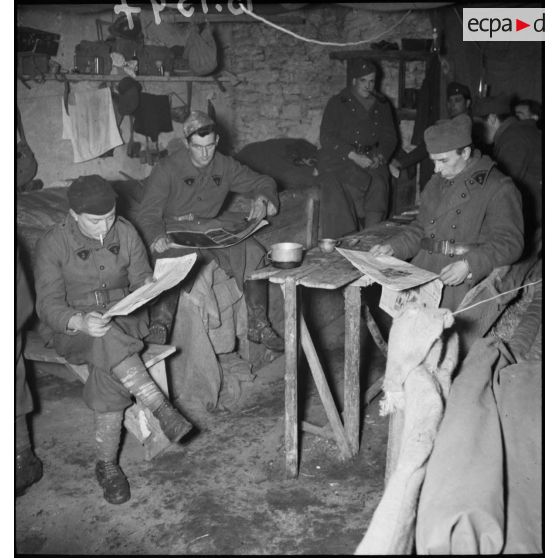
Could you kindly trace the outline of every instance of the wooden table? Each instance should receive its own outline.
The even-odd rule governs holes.
[[[365,276],[336,251],[324,255],[317,247],[306,252],[302,265],[294,269],[280,270],[270,266],[258,270],[251,275],[250,279],[267,279],[271,282],[280,284],[284,295],[285,383],[285,443],[287,476],[295,478],[298,474],[298,419],[297,396],[298,346],[299,340],[305,354],[327,416],[331,430],[302,422],[302,428],[313,433],[332,438],[336,441],[343,459],[355,456],[359,450],[360,412],[360,380],[359,376],[360,354],[361,287],[373,284],[373,280]],[[344,408],[342,421],[336,407],[305,320],[297,302],[297,289],[300,286],[309,288],[334,290],[343,288],[345,309]],[[343,238],[340,247],[356,250],[367,251],[374,244],[385,241],[402,229],[397,223],[385,222],[368,229]],[[366,311],[366,323],[376,343],[385,354],[388,348],[368,310]],[[378,381],[372,388],[379,392]]]

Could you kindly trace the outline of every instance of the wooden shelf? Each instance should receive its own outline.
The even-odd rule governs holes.
[[[174,76],[144,76],[140,75],[133,79],[135,79],[140,82],[215,82],[230,82],[229,78],[218,76],[213,77],[209,76],[196,76],[192,75]],[[102,81],[117,82],[123,79],[127,75],[112,75],[84,74],[69,73],[64,75],[68,81]],[[45,75],[45,80],[56,80],[57,78],[53,75]]]
[[[330,52],[329,55],[330,59],[341,60],[345,60],[353,58],[368,58],[388,60],[405,60],[409,61],[414,60],[426,60],[432,54],[427,51],[386,50],[375,49],[371,48],[366,50],[358,50],[336,51]]]

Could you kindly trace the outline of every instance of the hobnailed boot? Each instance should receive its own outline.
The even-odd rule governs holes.
[[[155,300],[150,309],[150,322],[149,327],[150,333],[145,339],[146,342],[160,344],[164,344],[168,341],[178,304],[180,293],[180,287],[175,287],[163,293]]]
[[[16,454],[15,458],[16,496],[20,496],[24,494],[27,489],[33,484],[42,478],[43,470],[42,463],[39,458],[35,455],[30,447],[29,447]]]
[[[173,442],[178,442],[193,429],[193,425],[186,419],[171,405],[169,401],[165,399],[161,405],[156,410],[152,411],[154,416],[158,419],[160,425],[166,437]]]
[[[162,430],[166,437],[173,442],[177,442],[193,428],[192,424],[173,407],[149,375],[137,353],[129,357],[111,370],[121,382],[144,406],[148,408],[159,421]]]
[[[131,496],[129,484],[127,479],[119,465],[113,461],[97,461],[95,468],[95,474],[98,482],[103,489],[103,495],[106,501],[112,504],[121,504],[129,500]]]
[[[267,317],[267,285],[265,281],[257,280],[244,282],[247,308],[248,326],[248,331],[247,336],[250,341],[260,344],[273,351],[278,352],[284,352],[284,341],[273,329]]]

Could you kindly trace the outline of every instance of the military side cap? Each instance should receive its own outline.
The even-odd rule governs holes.
[[[466,86],[457,82],[450,82],[447,86],[447,98],[453,95],[463,95],[463,97],[467,99],[471,99],[470,89]]]
[[[80,177],[73,181],[68,190],[67,195],[70,208],[78,214],[84,213],[96,215],[104,215],[110,212],[115,205],[116,195],[110,183],[98,175],[85,175]]]
[[[215,126],[215,123],[205,112],[197,110],[193,110],[190,114],[184,123],[184,131],[186,138],[190,137],[194,133],[203,128],[210,126]]]
[[[356,58],[350,58],[348,62],[347,68],[350,79],[354,79],[377,72],[377,67],[374,61],[370,59]]]
[[[498,95],[500,96],[482,98],[477,101],[473,109],[474,116],[486,116],[490,114],[509,114],[511,110],[511,97],[507,95]]]
[[[425,130],[424,138],[428,152],[431,154],[445,153],[456,149],[470,145],[472,142],[471,132],[472,128],[472,120],[468,115],[462,114],[448,120],[441,120]]]

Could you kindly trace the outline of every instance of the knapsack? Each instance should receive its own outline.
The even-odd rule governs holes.
[[[189,28],[189,32],[185,43],[184,56],[188,61],[189,67],[194,75],[201,76],[207,75],[211,73],[216,69],[218,64],[217,57],[217,46],[209,25],[207,23],[200,35],[198,25],[193,23]]]

